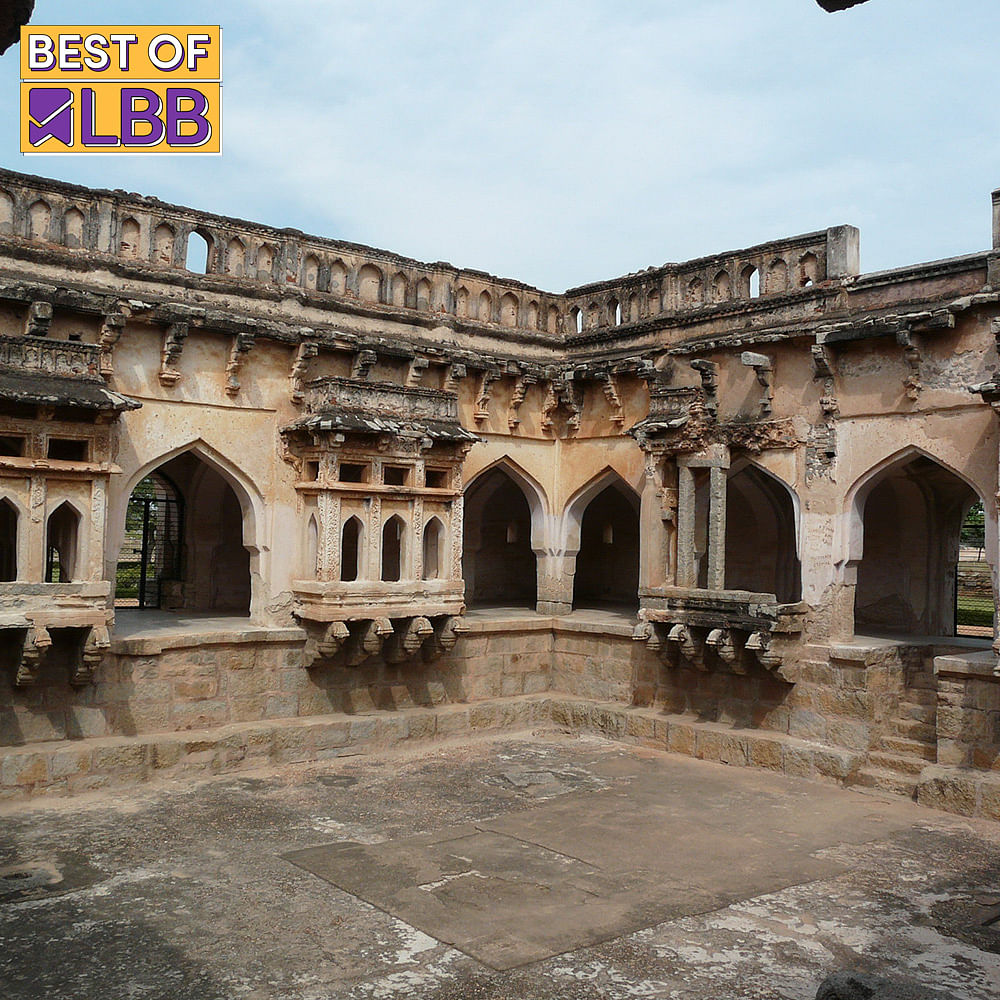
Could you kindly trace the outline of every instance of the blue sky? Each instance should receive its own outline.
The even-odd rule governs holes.
[[[985,249],[990,243],[989,191],[1000,186],[1000,107],[995,32],[996,0],[876,0],[847,12],[827,15],[811,0],[544,0],[482,3],[310,0],[143,3],[37,0],[36,24],[92,23],[128,24],[140,9],[143,24],[221,23],[225,32],[223,157],[75,156],[21,157],[17,150],[17,48],[0,59],[0,165],[76,182],[141,192],[186,205],[516,277],[551,290],[846,222],[862,228],[862,268],[869,271]]]

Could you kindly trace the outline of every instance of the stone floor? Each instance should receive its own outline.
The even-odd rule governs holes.
[[[587,738],[525,733],[394,754],[342,757],[326,763],[6,807],[0,811],[0,991],[9,1000],[27,997],[318,1000],[322,998],[578,998],[811,999],[828,972],[852,969],[979,1000],[1000,995],[1000,825],[954,818],[910,804],[747,769],[736,769]]]

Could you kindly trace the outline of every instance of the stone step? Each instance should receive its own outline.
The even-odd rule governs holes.
[[[911,719],[896,719],[894,728],[897,734],[903,737],[928,744],[936,745],[937,735],[935,726]]]
[[[897,772],[874,767],[866,767],[859,770],[853,778],[851,783],[855,786],[889,792],[915,800],[918,783],[917,777],[902,775]]]
[[[916,721],[928,725],[933,726],[936,720],[937,710],[936,704],[926,705],[903,702],[901,703],[897,714],[899,719]]]
[[[934,687],[928,689],[921,687],[908,687],[903,694],[901,700],[902,703],[911,703],[936,706],[937,700],[936,682]]]
[[[868,766],[885,771],[892,771],[902,775],[918,776],[927,764],[928,760],[906,755],[899,755],[883,752],[871,752],[868,756]]]
[[[878,752],[885,752],[900,756],[908,756],[927,761],[936,761],[936,741],[932,744],[891,735],[881,737],[877,740],[873,748]]]

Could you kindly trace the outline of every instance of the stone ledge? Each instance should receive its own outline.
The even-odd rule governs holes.
[[[225,725],[217,728],[131,737],[109,737],[41,743],[6,750],[0,760],[0,802],[44,795],[62,795],[137,784],[156,778],[207,775],[277,764],[321,761],[341,754],[390,747],[405,741],[453,737],[486,731],[526,729],[552,721],[549,698],[543,695],[509,698],[492,701],[350,715],[343,714]]]
[[[154,631],[146,635],[112,637],[110,654],[141,656],[157,655],[167,650],[198,648],[211,645],[232,645],[246,642],[261,643],[303,643],[307,637],[305,631],[297,627],[278,627],[248,624],[243,628],[214,630],[200,629],[196,626],[166,630],[159,635]]]
[[[952,676],[972,678],[1000,683],[1000,665],[995,652],[991,649],[963,654],[942,655],[934,658],[934,673],[938,676]]]
[[[1000,820],[1000,774],[938,765],[930,765],[921,771],[917,788],[917,800],[920,805],[972,818]]]
[[[741,767],[747,766],[843,784],[863,766],[866,758],[864,753],[807,740],[768,730],[734,728],[721,723],[699,721],[691,716],[666,714],[657,709],[552,696],[552,721],[574,731],[589,731],[620,741],[678,753],[700,759]]]

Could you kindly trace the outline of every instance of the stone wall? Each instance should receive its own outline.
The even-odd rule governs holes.
[[[357,668],[324,662],[309,671],[302,666],[303,634],[299,628],[269,629],[249,627],[240,632],[174,634],[161,638],[119,639],[94,676],[94,683],[77,690],[69,685],[65,668],[56,657],[34,688],[9,691],[0,707],[0,746],[164,732],[208,729],[230,724],[469,702],[548,691],[552,644],[550,619],[538,619],[476,630],[460,641],[451,653],[428,665],[417,660],[393,665],[376,658]]]

